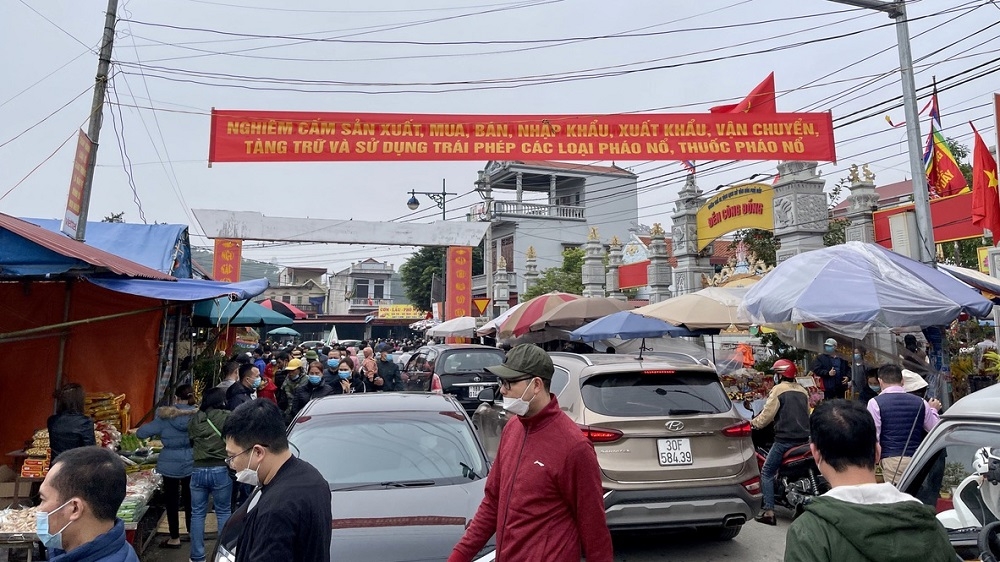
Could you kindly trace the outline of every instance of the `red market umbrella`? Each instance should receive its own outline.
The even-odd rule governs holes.
[[[307,313],[289,303],[284,302],[271,299],[267,299],[257,303],[280,314],[287,316],[294,319],[303,319],[307,318]]]
[[[552,292],[539,296],[527,301],[504,321],[497,334],[498,339],[507,339],[523,335],[529,332],[531,325],[539,320],[544,314],[568,301],[583,298],[578,295],[558,292]]]

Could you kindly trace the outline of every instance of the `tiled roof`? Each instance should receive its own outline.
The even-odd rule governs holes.
[[[5,229],[34,243],[60,255],[82,261],[93,266],[125,277],[175,281],[173,276],[95,248],[87,244],[68,237],[64,234],[51,231],[31,223],[0,212],[0,228]]]
[[[630,177],[636,177],[636,174],[614,165],[610,166],[598,166],[567,162],[540,160],[538,161],[512,161],[512,163],[524,166],[588,173],[625,176]]]
[[[901,198],[912,195],[912,183],[909,179],[894,183],[888,184],[875,188],[875,192],[879,197],[879,204],[894,203]],[[849,205],[849,199],[846,198],[832,209],[832,213],[838,215],[846,211]]]
[[[735,248],[731,248],[732,240],[722,239],[718,239],[712,242],[713,252],[708,262],[712,265],[725,265],[730,257],[735,255]],[[666,238],[665,241],[667,247],[669,258],[669,264],[673,267],[677,267],[677,261],[673,251],[671,238]],[[650,242],[650,237],[644,235],[638,237],[648,249]]]

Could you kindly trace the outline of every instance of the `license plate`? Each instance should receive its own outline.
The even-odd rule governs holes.
[[[665,466],[688,465],[693,464],[693,456],[691,451],[690,440],[686,438],[679,438],[677,439],[658,439],[657,442],[659,465]]]
[[[478,398],[479,393],[489,385],[472,385],[467,387],[468,389],[468,398]]]

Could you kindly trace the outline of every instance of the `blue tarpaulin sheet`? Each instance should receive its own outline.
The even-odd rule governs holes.
[[[193,302],[223,297],[227,297],[233,300],[246,300],[258,295],[267,289],[268,283],[267,279],[262,279],[233,283],[188,279],[180,279],[176,281],[164,281],[137,279],[122,279],[88,278],[89,282],[109,290],[160,300]]]
[[[184,225],[175,225],[92,222],[88,221],[86,229],[86,244],[99,249],[179,278],[192,278],[192,272],[190,246],[188,239],[188,227]],[[24,220],[54,232],[60,232],[60,220],[48,219],[24,218]]]

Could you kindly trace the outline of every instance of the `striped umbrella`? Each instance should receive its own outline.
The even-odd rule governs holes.
[[[507,339],[523,335],[529,332],[531,325],[539,320],[544,314],[568,301],[583,298],[577,295],[559,292],[552,292],[539,296],[527,301],[508,317],[500,327],[497,335],[497,339]]]

